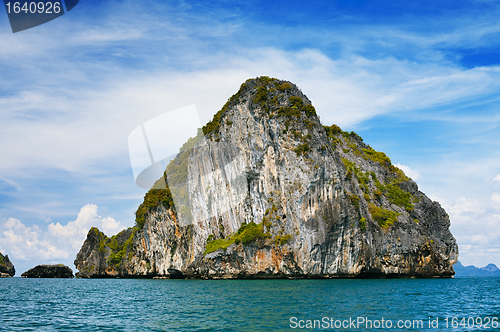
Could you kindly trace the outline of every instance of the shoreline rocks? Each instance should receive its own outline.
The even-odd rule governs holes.
[[[69,267],[62,264],[58,264],[56,265],[39,265],[25,272],[21,276],[24,278],[74,278],[73,271]]]

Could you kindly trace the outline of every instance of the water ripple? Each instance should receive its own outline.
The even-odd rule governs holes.
[[[500,317],[500,278],[411,279],[371,280],[156,280],[90,279],[31,279],[9,278],[0,280],[0,317],[2,322],[0,329],[7,331],[250,331],[295,331],[290,326],[292,316],[304,322],[323,319],[346,320],[362,317],[371,320],[390,320],[394,325],[399,320],[406,321],[421,320],[425,326],[383,330],[414,331],[446,331],[445,319],[477,317]],[[438,318],[439,329],[428,328],[429,321]],[[468,331],[472,328],[462,326],[452,329],[450,324],[449,331]],[[380,331],[381,329],[362,327],[351,331]],[[305,331],[318,330],[334,330],[333,326],[327,326],[332,328],[301,329]],[[483,330],[475,327],[474,332]]]

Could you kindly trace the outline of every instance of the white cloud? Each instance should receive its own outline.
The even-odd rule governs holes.
[[[268,48],[243,51],[243,55],[221,55],[213,59],[213,66],[189,73],[157,70],[149,74],[138,74],[119,68],[111,73],[102,73],[100,79],[103,83],[81,83],[71,79],[61,80],[60,86],[54,83],[50,95],[43,89],[32,87],[0,99],[0,104],[4,119],[0,124],[0,147],[3,151],[4,161],[0,168],[5,171],[22,168],[47,167],[77,172],[89,172],[89,165],[100,165],[102,160],[116,160],[116,156],[127,155],[127,137],[131,130],[145,121],[171,110],[196,103],[202,122],[207,122],[247,78],[264,74],[290,80],[296,83],[312,101],[325,124],[336,123],[342,126],[348,126],[381,114],[415,110],[455,102],[500,89],[500,73],[494,70],[484,69],[460,70],[442,65],[427,66],[394,59],[380,60],[371,60],[357,56],[334,60],[317,50],[305,50],[289,52]],[[67,86],[75,86],[79,89],[72,89]],[[88,75],[85,70],[80,75]]]
[[[415,170],[410,168],[409,166],[399,164],[396,164],[396,167],[400,168],[405,174],[415,181],[420,178],[420,174]]]
[[[498,175],[494,178],[493,177],[493,182],[495,182],[500,183],[500,174]]]
[[[470,199],[463,197],[459,197],[457,200],[447,207],[448,212],[452,215],[460,216],[464,214],[469,213],[479,214],[483,212],[482,205],[478,200],[474,199]]]
[[[494,206],[492,206],[496,209],[500,209],[500,195],[496,192],[492,194],[492,198],[491,198],[494,204]]]
[[[110,217],[108,217],[102,219],[102,228],[101,230],[106,234],[110,235],[110,236],[115,234],[119,232],[125,228],[120,222]]]
[[[48,236],[49,236],[59,242],[62,239],[64,243],[70,244],[71,248],[74,249],[79,250],[85,239],[88,231],[92,226],[95,226],[102,230],[106,234],[113,235],[125,228],[121,223],[116,221],[112,217],[102,218],[97,213],[98,207],[92,204],[88,204],[81,208],[81,209],[76,220],[70,222],[64,226],[59,223],[52,223],[48,225]]]
[[[490,263],[498,263],[500,259],[500,247],[498,244],[500,241],[500,230],[498,217],[497,213],[488,202],[464,197],[460,197],[449,204],[445,202],[443,206],[450,216],[452,233],[455,237],[459,246],[460,257],[459,260],[463,263],[469,265],[484,266]]]
[[[1,94],[0,149],[4,158],[0,170],[9,172],[19,168],[44,167],[89,173],[89,167],[127,154],[126,138],[132,129],[159,114],[187,105],[196,104],[204,123],[214,114],[247,78],[263,75],[275,76],[295,82],[314,103],[325,124],[337,123],[342,126],[349,126],[381,114],[410,111],[476,98],[500,89],[500,73],[497,67],[465,69],[443,59],[442,43],[456,44],[473,42],[498,31],[499,25],[491,14],[487,25],[470,20],[465,27],[462,18],[447,19],[448,28],[428,35],[405,25],[367,25],[362,23],[355,29],[342,25],[330,32],[302,27],[284,33],[275,26],[263,26],[254,22],[251,30],[246,30],[248,20],[231,11],[213,8],[206,14],[195,14],[182,6],[160,5],[152,15],[147,6],[134,2],[106,4],[107,12],[115,15],[103,18],[98,30],[82,18],[74,21],[72,33],[54,39],[51,35],[30,34],[5,36],[0,56],[8,67],[0,80],[0,85],[18,88]],[[272,47],[251,47],[238,41],[247,38],[223,39],[222,52],[207,52],[205,48],[216,48],[211,37],[238,34],[261,37],[256,29],[276,29],[265,35],[275,35],[282,39],[301,37],[339,45],[342,54],[333,58],[319,48],[288,51]],[[407,60],[402,45],[423,50],[426,57],[417,61]],[[125,54],[127,59],[133,60],[134,66],[124,65],[130,61],[102,61],[103,56],[116,53]],[[382,56],[361,56],[371,51],[373,38],[378,41]],[[179,20],[165,20],[157,14],[167,12]],[[52,27],[63,27],[64,21],[54,21]],[[403,56],[392,56],[399,49]],[[82,8],[84,15],[94,15]],[[222,19],[232,17],[226,25]],[[16,85],[12,80],[21,80]]]
[[[94,226],[98,228],[109,236],[113,235],[125,228],[121,223],[110,217],[102,218],[97,214],[98,206],[87,203],[80,211],[76,220],[69,222],[65,225],[58,223],[50,223],[45,231],[36,225],[31,226],[27,226],[17,219],[13,218],[9,218],[3,222],[0,226],[3,230],[0,234],[0,252],[9,254],[12,261],[17,261],[32,262],[33,266],[38,264],[73,260],[83,243],[90,228]]]
[[[3,253],[9,253],[11,260],[27,260],[38,259],[43,260],[64,259],[68,258],[68,252],[62,249],[57,248],[51,241],[43,239],[44,235],[41,229],[36,225],[29,227],[25,226],[22,222],[14,218],[9,218],[4,223],[2,228],[6,229],[0,235],[1,248]]]
[[[493,263],[498,266],[498,257],[500,257],[500,246],[494,243],[487,246],[475,244],[464,244],[459,247],[460,255],[459,259],[465,266],[470,265],[474,265],[478,267],[483,267],[488,264]]]

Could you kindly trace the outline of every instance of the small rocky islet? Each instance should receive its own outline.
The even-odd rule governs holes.
[[[13,264],[9,259],[8,255],[4,256],[1,252],[0,254],[0,278],[9,277],[13,277],[15,274],[15,269]]]
[[[189,140],[167,167],[165,173],[147,193],[136,213],[136,225],[110,238],[96,228],[89,229],[87,237],[74,262],[78,270],[77,277],[99,278],[108,277],[185,278],[376,278],[399,277],[450,277],[454,275],[453,265],[458,259],[458,246],[449,229],[451,220],[445,210],[419,190],[418,185],[393,164],[387,154],[375,150],[354,132],[346,132],[335,125],[326,126],[321,123],[311,102],[295,84],[266,76],[246,81],[196,137]],[[174,197],[185,197],[185,204],[174,203]],[[177,183],[189,183],[189,190],[183,189]]]
[[[39,265],[23,273],[22,273],[21,277],[26,278],[74,278],[73,271],[69,267],[62,264],[57,264],[55,265]]]

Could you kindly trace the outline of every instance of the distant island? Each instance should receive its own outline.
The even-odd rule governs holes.
[[[494,264],[488,264],[487,266],[480,268],[472,265],[468,266],[464,266],[459,260],[454,266],[455,276],[460,277],[483,277],[500,276],[500,269]]]
[[[62,264],[57,264],[55,265],[39,265],[23,273],[20,277],[27,278],[74,278],[73,271],[69,267]]]
[[[15,270],[14,266],[10,260],[9,259],[8,255],[3,255],[0,251],[0,277],[11,277],[15,275]]]

